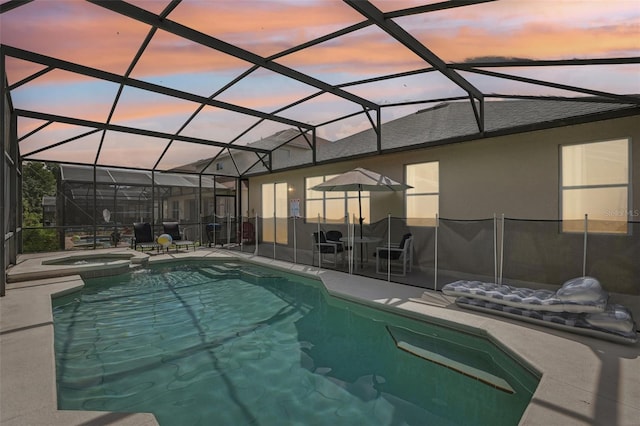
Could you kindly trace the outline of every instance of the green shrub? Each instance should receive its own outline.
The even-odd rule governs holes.
[[[23,229],[23,252],[26,253],[49,252],[61,250],[58,239],[58,235],[56,229]]]

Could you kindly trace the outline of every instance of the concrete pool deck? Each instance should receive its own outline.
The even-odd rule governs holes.
[[[424,289],[302,265],[296,265],[241,253],[214,249],[200,249],[195,252],[150,256],[151,263],[190,258],[233,259],[239,258],[292,272],[319,276],[331,295],[367,304],[381,305],[408,316],[427,316],[434,322],[443,321],[483,330],[503,346],[522,358],[542,375],[539,386],[521,420],[520,425],[638,425],[640,417],[640,344],[623,345],[495,316],[460,309],[441,293],[433,292],[422,298]],[[78,290],[84,284],[79,274],[43,279],[27,280],[8,284],[6,296],[0,299],[0,422],[3,426],[44,425],[157,425],[154,415],[146,413],[117,413],[57,410],[51,296]],[[54,256],[50,254],[24,257],[15,267],[22,274],[28,274],[29,260]]]

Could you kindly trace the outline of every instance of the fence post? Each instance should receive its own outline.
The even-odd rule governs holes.
[[[293,246],[294,251],[293,256],[293,260],[294,264],[297,264],[297,241],[296,226],[297,228],[296,221],[296,216],[294,213],[293,218],[293,238],[294,248]]]
[[[213,217],[214,222],[213,233],[213,246],[215,250],[217,243],[218,230],[221,225],[218,222],[218,218],[216,214],[214,212]]]
[[[439,221],[439,217],[438,213],[436,213],[435,218],[435,242],[434,265],[434,291],[437,291],[438,265],[438,235]]]
[[[582,277],[586,276],[586,270],[587,254],[587,250],[588,228],[588,214],[585,214],[584,225],[584,231],[583,252],[583,264]]]
[[[272,257],[275,261],[276,257],[276,250],[277,230],[277,216],[275,211],[274,210],[273,219],[273,234],[272,253]]]
[[[353,272],[352,267],[353,249],[351,241],[352,236],[351,233],[352,232],[351,227],[352,229],[351,222],[347,211],[346,218],[347,229],[346,230],[347,244],[346,246],[348,250],[347,254],[348,264],[348,273],[351,275]]]
[[[350,249],[351,269],[351,273],[354,274],[355,272],[355,263],[357,259],[356,257],[355,248],[355,242],[354,244],[356,225],[356,219],[355,214],[353,214],[351,220],[351,231],[350,238],[349,242],[351,250]]]
[[[498,284],[502,285],[503,275],[504,250],[505,228],[505,216],[503,212],[501,219],[502,220],[501,227],[501,231],[500,252],[500,267],[499,280]]]
[[[259,242],[258,238],[259,232],[258,228],[259,226],[259,217],[257,213],[256,212],[255,221],[255,225],[254,230],[255,228],[255,234],[254,239],[255,237],[255,242],[254,255],[257,256],[258,254]]]
[[[243,223],[244,225],[243,217],[241,214],[239,218],[240,220],[239,235],[240,249],[241,253],[243,252],[244,244],[244,230]]]
[[[494,222],[494,283],[497,283],[498,281],[497,250],[497,216],[495,212],[493,216]]]
[[[390,276],[391,276],[390,272],[391,266],[390,268],[391,239],[391,215],[389,212],[388,216],[387,245],[387,257],[388,255],[387,264],[387,279],[389,283],[390,281]],[[377,257],[377,262],[379,262],[379,260]],[[403,259],[404,263],[405,259]],[[378,272],[376,269],[376,273]],[[404,264],[403,267],[404,269]]]
[[[318,258],[319,262],[318,267],[318,271],[316,272],[319,272],[321,268],[322,256],[321,248],[320,244],[321,240],[320,233],[320,214],[318,214],[317,225],[317,235],[313,242],[314,243],[314,247],[316,247],[318,252]]]

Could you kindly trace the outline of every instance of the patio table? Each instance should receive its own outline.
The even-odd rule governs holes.
[[[355,258],[360,260],[354,263],[354,268],[356,268],[359,263],[361,269],[362,269],[366,260],[368,263],[368,253],[369,251],[367,247],[368,244],[376,244],[382,241],[382,238],[378,237],[372,237],[366,236],[360,237],[356,236],[352,238],[347,237],[343,237],[339,240],[349,245],[351,245],[356,252]],[[363,252],[367,253],[366,257]]]

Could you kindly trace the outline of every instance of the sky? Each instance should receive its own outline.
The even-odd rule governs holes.
[[[640,57],[640,2],[633,0],[504,0],[397,18],[396,22],[446,62],[462,62],[487,58],[558,59]],[[85,1],[38,0],[0,15],[0,37],[3,44],[121,75],[126,72],[151,27]],[[233,0],[200,1],[184,0],[166,18],[265,58],[295,46],[365,20],[345,2],[330,0]],[[129,77],[206,97],[217,93],[216,100],[267,113],[278,111],[296,100],[318,94],[318,89],[262,68],[218,94],[223,87],[251,68],[253,64],[162,31],[157,31]],[[244,130],[258,122],[256,118],[208,106],[193,118],[200,105],[127,86],[118,102],[110,123],[169,133],[180,131],[185,136],[246,144],[290,127],[285,124],[265,121],[243,136]],[[273,60],[280,64],[330,84],[347,84],[378,76],[426,68],[427,63],[375,26],[368,26],[346,35]],[[55,69],[10,92],[15,108],[106,122],[119,86]],[[165,158],[157,160],[168,145],[166,140],[107,131],[98,163],[107,165],[144,163],[144,167],[170,168],[216,154],[220,149],[173,141]],[[640,93],[640,67],[635,64],[579,67],[527,68],[499,68],[500,72],[620,94]],[[399,79],[344,86],[344,90],[382,105],[466,95],[464,91],[439,73],[427,73]],[[326,93],[277,113],[282,117],[314,125],[363,110],[360,105]],[[462,76],[485,93],[575,96],[575,93],[462,72]],[[39,153],[32,157],[92,163],[102,136],[99,132]],[[53,123],[20,142],[22,154],[87,133],[89,129]],[[371,127],[369,120],[362,115],[318,128],[318,135],[332,141]],[[42,69],[40,65],[9,57],[5,63],[10,86]],[[387,12],[434,1],[371,0],[376,7]],[[431,105],[424,103],[411,107],[383,108],[383,122]],[[168,0],[138,0],[129,2],[154,14],[162,12]],[[19,119],[19,137],[41,126],[43,121],[23,118]]]

